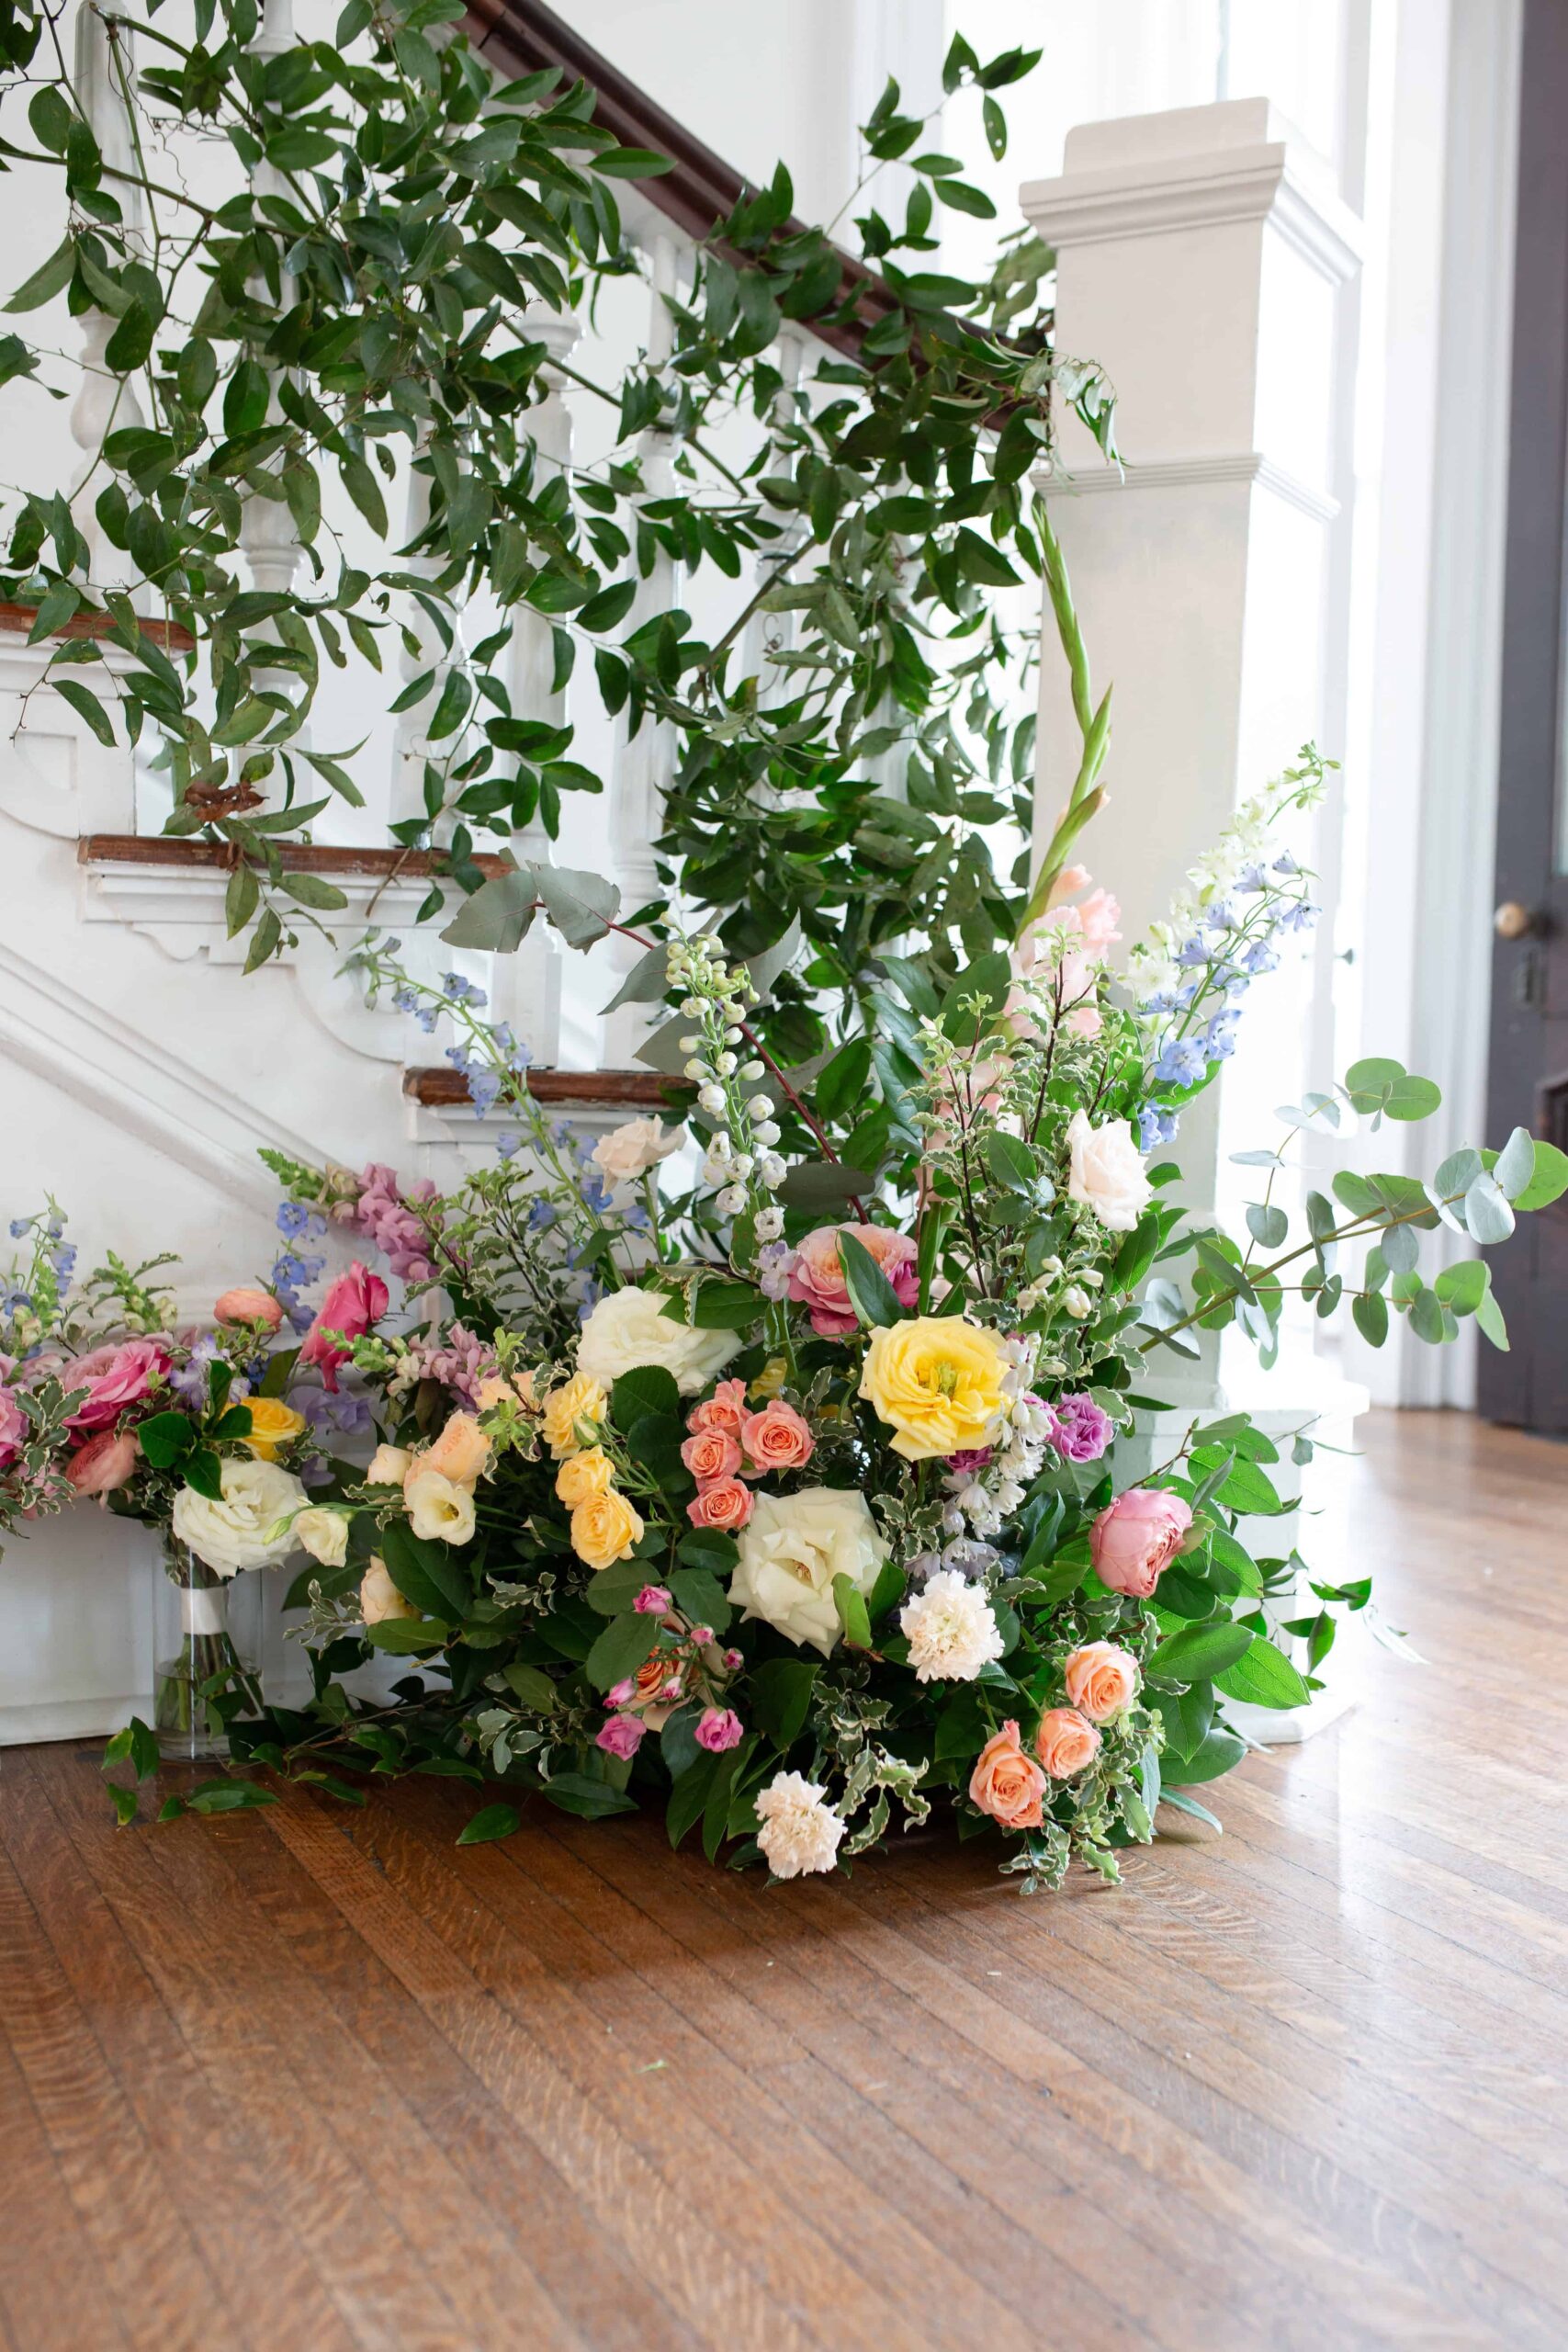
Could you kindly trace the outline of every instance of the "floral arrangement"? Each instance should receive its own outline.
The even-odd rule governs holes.
[[[1430,1179],[1344,1172],[1293,1221],[1279,1195],[1297,1133],[1427,1116],[1438,1090],[1390,1061],[1365,1061],[1288,1115],[1239,1240],[1175,1204],[1176,1163],[1156,1156],[1230,1049],[1245,991],[1311,913],[1308,879],[1269,837],[1321,788],[1312,754],[1241,815],[1161,930],[1111,978],[1116,902],[1061,861],[1011,956],[986,956],[938,994],[924,968],[886,958],[875,1169],[840,1157],[808,1071],[784,1069],[758,1038],[770,962],[733,963],[711,935],[645,943],[658,989],[673,996],[678,1124],[638,1118],[588,1148],[536,1108],[517,1042],[457,974],[434,987],[367,945],[367,978],[420,1022],[451,1021],[475,1099],[515,1111],[496,1159],[451,1193],[267,1155],[287,1193],[271,1281],[219,1300],[210,1334],[171,1341],[165,1306],[113,1261],[71,1308],[59,1219],[26,1223],[34,1256],[13,1278],[0,1476],[13,1515],[87,1493],[164,1527],[213,1578],[303,1550],[292,1592],[314,1693],[301,1707],[259,1704],[237,1677],[212,1690],[234,1759],[306,1777],[355,1802],[355,1774],[434,1770],[489,1785],[467,1839],[507,1835],[528,1792],[584,1816],[661,1805],[671,1836],[785,1878],[832,1869],[940,1807],[962,1836],[997,1836],[1026,1888],[1058,1884],[1074,1856],[1109,1879],[1164,1803],[1213,1819],[1196,1794],[1245,1752],[1227,1708],[1304,1703],[1344,1611],[1370,1611],[1370,1583],[1314,1581],[1288,1540],[1274,1443],[1242,1413],[1194,1423],[1158,1467],[1130,1482],[1117,1454],[1158,1356],[1236,1320],[1268,1351],[1292,1295],[1382,1338],[1393,1315],[1439,1343],[1468,1316],[1506,1343],[1480,1257],[1422,1276],[1419,1236],[1443,1223],[1484,1247],[1568,1185],[1568,1158],[1518,1129],[1498,1153],[1455,1152]],[[616,921],[604,885],[561,877],[550,913],[579,946]],[[310,1311],[301,1298],[322,1265],[306,1248],[335,1228],[366,1252]],[[343,1402],[373,1419],[374,1453],[357,1467],[321,1442]],[[151,1769],[142,1726],[114,1751]],[[106,1309],[122,1327],[111,1349],[89,1343]],[[268,1802],[264,1781],[239,1780],[232,1802]]]

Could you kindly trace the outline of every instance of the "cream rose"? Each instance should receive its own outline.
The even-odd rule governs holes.
[[[686,1136],[683,1125],[667,1131],[657,1118],[644,1117],[629,1121],[599,1140],[590,1157],[611,1183],[636,1182],[652,1168],[680,1148]]]
[[[408,1449],[384,1442],[377,1447],[366,1473],[367,1483],[373,1485],[391,1485],[401,1486],[412,1461],[412,1454]]]
[[[221,1498],[213,1499],[186,1486],[175,1498],[171,1522],[173,1534],[221,1578],[279,1562],[297,1547],[292,1521],[309,1500],[301,1481],[275,1464],[255,1457],[224,1459],[220,1467]]]
[[[829,1656],[840,1635],[840,1623],[833,1593],[834,1577],[845,1573],[863,1595],[870,1591],[886,1559],[887,1551],[863,1495],[858,1491],[815,1487],[789,1496],[758,1495],[752,1518],[739,1538],[739,1558],[729,1586],[731,1600],[742,1605],[744,1617],[766,1622],[796,1645],[808,1644]]]
[[[492,1451],[491,1441],[471,1414],[454,1411],[434,1442],[414,1456],[411,1474],[434,1470],[456,1484],[471,1487],[489,1464]]]
[[[475,1532],[475,1508],[472,1491],[437,1472],[415,1468],[404,1485],[404,1499],[413,1534],[423,1539],[434,1538],[456,1544],[468,1544]]]
[[[367,1626],[389,1620],[418,1618],[421,1612],[400,1591],[394,1583],[382,1559],[378,1555],[373,1555],[360,1585],[359,1599],[361,1621]]]
[[[579,1372],[608,1390],[622,1374],[641,1366],[663,1367],[671,1374],[682,1395],[694,1395],[706,1385],[743,1344],[740,1335],[730,1331],[694,1329],[663,1315],[661,1295],[629,1285],[607,1295],[593,1306],[584,1324],[578,1351]]]
[[[344,1565],[347,1555],[347,1521],[340,1512],[320,1506],[311,1506],[299,1513],[293,1523],[294,1538],[314,1560],[324,1566],[334,1567]]]
[[[1092,1210],[1110,1232],[1126,1232],[1136,1225],[1153,1193],[1127,1119],[1113,1119],[1095,1127],[1081,1109],[1075,1113],[1066,1131],[1070,1159],[1068,1197]]]

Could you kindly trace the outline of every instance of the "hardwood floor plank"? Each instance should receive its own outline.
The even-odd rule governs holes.
[[[107,2286],[18,2065],[6,2041],[0,2041],[0,2311],[5,2316],[6,2342],[19,2352],[78,2352],[81,2346],[124,2346],[129,2341],[109,2302]]]

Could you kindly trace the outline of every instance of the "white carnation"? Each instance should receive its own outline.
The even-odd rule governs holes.
[[[796,1645],[809,1645],[828,1657],[841,1631],[833,1589],[834,1577],[844,1573],[863,1595],[871,1592],[887,1552],[861,1491],[816,1487],[782,1497],[759,1494],[750,1521],[739,1536],[739,1560],[728,1589],[732,1601],[742,1604],[745,1618],[763,1620]]]
[[[779,1772],[755,1800],[761,1826],[757,1841],[773,1876],[780,1880],[833,1870],[845,1825],[832,1807],[826,1803],[824,1789],[794,1770]]]
[[[942,1569],[931,1576],[921,1592],[908,1601],[900,1612],[899,1623],[909,1646],[909,1659],[918,1681],[972,1681],[987,1662],[999,1659],[1004,1650],[1001,1634],[984,1592],[954,1569]]]
[[[309,1500],[300,1480],[278,1465],[255,1458],[223,1460],[220,1470],[221,1498],[210,1498],[186,1485],[175,1498],[171,1522],[173,1534],[221,1578],[279,1562],[297,1547],[291,1521]]]
[[[743,1343],[739,1334],[728,1331],[694,1329],[662,1314],[662,1295],[628,1285],[607,1295],[594,1306],[584,1323],[578,1351],[578,1370],[608,1391],[623,1374],[641,1366],[663,1367],[671,1374],[682,1395],[694,1395],[705,1386]]]

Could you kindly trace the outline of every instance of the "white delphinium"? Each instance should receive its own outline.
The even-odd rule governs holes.
[[[845,1825],[827,1801],[825,1790],[795,1771],[782,1771],[759,1793],[755,1804],[761,1826],[757,1841],[773,1876],[781,1880],[833,1870]]]
[[[899,1614],[899,1624],[908,1643],[909,1662],[919,1681],[973,1681],[987,1663],[999,1659],[1003,1652],[1003,1637],[983,1590],[954,1569],[944,1568],[931,1576],[922,1591],[905,1604]]]

